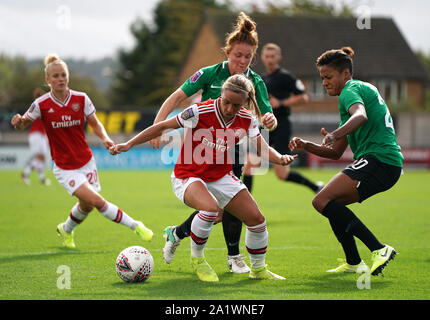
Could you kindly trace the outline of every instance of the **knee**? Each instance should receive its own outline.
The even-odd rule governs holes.
[[[79,206],[81,210],[87,213],[90,213],[94,208],[94,206],[89,203],[88,203],[84,201],[79,201]]]
[[[219,206],[215,203],[211,204],[209,204],[200,210],[203,210],[209,212],[215,213],[215,211],[218,215],[223,212],[223,210],[219,208]]]
[[[91,197],[86,201],[84,201],[88,207],[89,209],[91,206],[91,211],[95,206],[95,208],[100,209],[105,205],[106,201],[103,197],[98,194],[95,194],[95,195]]]
[[[290,167],[288,166],[277,166],[275,169],[275,174],[278,179],[284,181],[282,180],[286,180],[288,178],[290,171]]]
[[[321,214],[327,202],[326,201],[326,200],[321,197],[318,196],[318,195],[313,198],[312,203],[313,207]]]
[[[78,188],[73,194],[74,196],[78,198],[82,208],[85,206],[85,207],[89,208],[89,207],[93,208],[95,207],[99,209],[103,207],[106,201],[99,193],[93,190],[90,186],[88,182],[87,182],[78,187]]]
[[[265,218],[261,213],[257,215],[255,215],[249,218],[245,221],[244,220],[245,225],[250,227],[259,225],[265,222]]]
[[[279,171],[275,171],[275,174],[278,180],[286,180],[286,179],[288,176],[288,172],[286,173],[280,173]]]
[[[265,217],[261,214],[257,217],[256,221],[256,225],[259,225],[264,223],[265,221]]]

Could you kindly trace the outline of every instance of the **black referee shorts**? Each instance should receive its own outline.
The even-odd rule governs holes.
[[[269,133],[269,145],[272,147],[282,155],[287,154],[291,154],[291,152],[288,146],[291,136],[291,124],[289,120],[280,120],[276,129],[273,131]]]
[[[366,155],[346,167],[342,172],[350,177],[351,179],[359,181],[357,188],[359,193],[360,201],[361,202],[378,193],[390,189],[399,180],[403,168],[383,163],[375,157],[371,155]]]

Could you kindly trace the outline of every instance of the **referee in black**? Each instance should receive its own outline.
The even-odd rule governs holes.
[[[277,128],[271,132],[269,137],[270,145],[281,154],[291,154],[288,144],[291,137],[291,123],[289,118],[292,106],[308,102],[308,97],[304,90],[305,90],[303,83],[287,70],[279,66],[282,59],[281,50],[279,46],[273,43],[268,43],[262,49],[261,58],[266,70],[261,76],[266,85],[269,95],[271,105],[278,122]],[[323,188],[323,182],[314,183],[296,171],[291,170],[289,166],[283,166],[274,164],[273,168],[278,179],[285,181],[297,183],[308,187],[316,193]],[[243,182],[251,193],[252,187],[252,161],[247,161],[244,167],[244,173]]]

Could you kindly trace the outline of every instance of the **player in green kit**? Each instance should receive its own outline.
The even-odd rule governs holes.
[[[222,86],[231,75],[244,74],[253,84],[255,91],[255,97],[262,116],[261,120],[264,127],[270,130],[276,129],[277,121],[272,112],[266,87],[261,77],[253,71],[249,67],[258,47],[258,38],[255,21],[241,11],[238,17],[236,26],[232,32],[227,35],[224,50],[227,60],[214,65],[202,68],[189,77],[182,85],[165,100],[153,123],[163,121],[182,101],[202,90],[202,101],[219,98]],[[246,273],[250,271],[239,251],[239,244],[243,222],[225,210],[222,216],[223,231],[227,248],[227,265],[232,273]],[[190,236],[192,220],[199,211],[194,211],[182,224],[165,228],[164,233],[166,240],[163,250],[163,257],[166,263],[171,263],[174,257],[175,252],[182,239]],[[239,148],[235,148],[235,160],[233,164],[233,174],[240,179],[242,172],[243,163],[240,163]],[[150,141],[154,148],[159,146],[159,138]]]
[[[221,88],[226,79],[231,76],[229,68],[228,61],[223,61],[223,62],[203,68],[198,71],[192,76],[186,80],[184,84],[180,88],[188,97],[191,96],[200,90],[202,90],[202,96],[201,100],[204,101],[216,98],[221,95]],[[259,75],[249,68],[247,68],[244,73],[245,76],[252,81],[256,94],[257,99],[256,99],[262,114],[271,113],[272,109],[270,105],[267,90],[263,80]]]
[[[320,131],[324,137],[320,145],[295,137],[289,142],[290,150],[305,150],[319,156],[332,159],[339,159],[349,145],[356,161],[335,176],[331,180],[314,198],[312,203],[316,210],[327,218],[336,237],[341,244],[346,256],[346,261],[336,268],[327,271],[329,272],[363,272],[367,267],[360,257],[357,248],[354,237],[360,239],[372,253],[372,265],[369,272],[373,275],[380,274],[389,261],[395,257],[396,253],[393,247],[380,243],[373,233],[363,224],[347,206],[352,203],[361,202],[378,193],[390,189],[398,180],[402,172],[403,158],[397,140],[391,116],[385,103],[378,91],[373,85],[362,81],[352,79],[353,69],[352,57],[355,52],[347,46],[339,50],[328,50],[317,59],[316,65],[318,69],[324,86],[330,96],[339,96],[339,107],[341,122],[337,129],[328,134],[323,127]]]

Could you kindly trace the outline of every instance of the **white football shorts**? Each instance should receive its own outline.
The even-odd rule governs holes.
[[[77,169],[71,170],[67,170],[59,168],[54,162],[53,172],[57,180],[68,192],[71,196],[84,182],[88,181],[91,186],[96,192],[100,192],[101,188],[98,175],[96,164],[94,157],[92,157],[89,162],[82,167]]]
[[[49,146],[47,138],[43,133],[39,132],[34,132],[29,134],[28,139],[30,150],[32,156],[39,154],[47,155],[49,151]]]
[[[185,191],[190,184],[196,181],[200,181],[206,186],[209,191],[216,199],[220,208],[223,209],[239,191],[246,188],[242,181],[235,176],[231,170],[230,172],[218,180],[211,182],[204,182],[201,178],[192,177],[184,179],[180,179],[175,177],[174,172],[172,172],[171,178],[173,191],[179,200],[184,203],[184,197]]]

